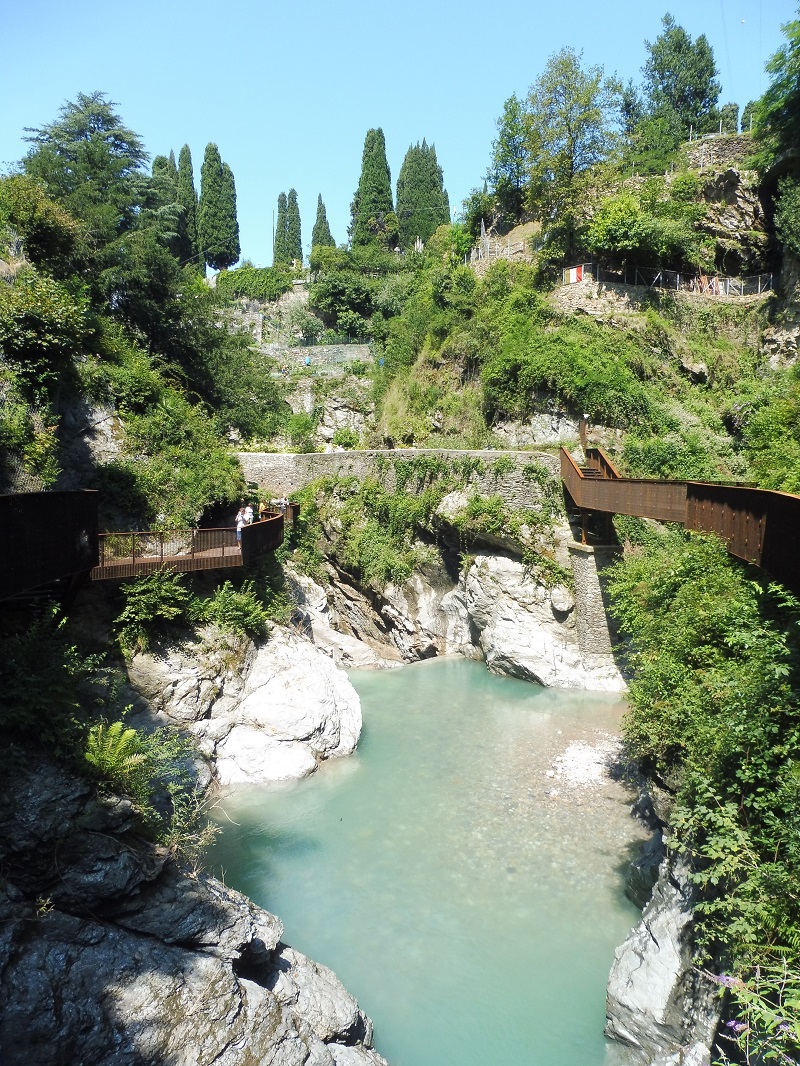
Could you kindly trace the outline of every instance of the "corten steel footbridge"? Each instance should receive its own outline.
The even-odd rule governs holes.
[[[270,509],[262,519],[244,527],[239,545],[234,527],[161,531],[98,533],[98,493],[93,491],[53,492],[0,495],[0,601],[61,581],[65,594],[87,579],[96,581],[130,578],[164,569],[182,572],[248,567],[283,544],[285,519],[293,522],[298,505],[290,504],[285,513]]]
[[[72,588],[84,581],[123,579],[160,570],[191,571],[234,568],[251,565],[283,544],[284,518],[294,522],[297,506],[290,503],[285,515],[273,510],[263,519],[243,528],[240,549],[234,527],[169,531],[98,533],[98,494],[94,492],[55,492],[0,495],[0,602],[58,581]],[[561,477],[570,501],[581,515],[584,541],[590,516],[621,514],[680,524],[691,530],[717,534],[733,556],[762,568],[793,593],[800,596],[800,555],[796,536],[800,525],[800,496],[725,483],[624,478],[601,448],[584,448],[585,461],[579,465],[565,448],[560,450]]]
[[[587,520],[593,514],[607,515],[620,514],[678,523],[690,530],[717,534],[733,556],[762,568],[794,594],[800,596],[800,555],[797,532],[800,527],[800,497],[786,493],[724,483],[624,478],[601,448],[585,448],[585,463],[579,465],[565,448],[560,451],[561,479],[576,509],[581,513],[584,542]]]

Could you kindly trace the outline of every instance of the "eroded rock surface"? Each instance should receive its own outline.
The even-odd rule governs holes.
[[[686,867],[682,860],[664,859],[658,882],[638,924],[616,952],[608,984],[606,1034],[635,1048],[643,1061],[656,1066],[709,1066],[711,1045],[720,1019],[720,1001],[717,988],[695,967],[693,933],[693,900]]]
[[[276,1066],[380,1066],[386,1062],[371,1048],[372,1025],[333,974],[282,943],[281,921],[214,879],[183,873],[168,855],[136,835],[130,804],[97,798],[88,784],[58,766],[21,757],[5,769],[0,824],[0,1055],[4,1066],[59,1066],[66,1062],[126,1066],[155,1062],[184,1066],[243,1066],[270,1063]]]
[[[171,722],[181,725],[195,736],[203,753],[214,762],[221,785],[299,779],[314,771],[320,761],[349,754],[355,749],[362,726],[360,699],[342,670],[299,634],[287,628],[275,626],[266,642],[257,647],[243,638],[223,638],[188,641],[154,654],[137,655],[129,667],[129,681],[151,709]]]

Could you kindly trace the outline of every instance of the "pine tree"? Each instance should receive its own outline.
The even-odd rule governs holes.
[[[287,197],[285,193],[281,192],[278,197],[277,216],[274,239],[273,254],[273,266],[288,265],[291,261],[288,248],[288,236]]]
[[[225,269],[236,263],[240,254],[238,222],[236,216],[236,198],[233,174],[228,164],[222,162],[217,146],[211,143],[207,146],[201,171],[201,189],[198,214],[198,228],[201,246],[206,261],[213,269]]]
[[[177,188],[177,199],[181,209],[178,231],[179,240],[178,249],[178,258],[182,264],[192,263],[203,273],[206,263],[200,252],[197,224],[198,202],[194,181],[191,153],[188,145],[184,145],[179,153]]]
[[[312,233],[312,248],[320,246],[326,246],[335,247],[335,242],[332,236],[326,214],[325,206],[320,193],[318,197],[317,213],[315,222]]]
[[[296,261],[301,267],[303,258],[301,234],[301,224],[296,189],[290,189],[287,202],[287,223],[286,227],[287,251],[289,262]]]
[[[396,242],[396,231],[397,221],[393,209],[390,172],[386,158],[384,133],[381,128],[369,130],[366,135],[362,157],[362,168],[358,187],[351,205],[351,222],[349,233],[353,246],[377,243],[393,246]]]
[[[449,221],[449,200],[443,186],[443,173],[438,163],[434,145],[428,146],[425,140],[420,144],[409,146],[397,182],[397,215],[401,248],[411,249],[418,237],[425,243],[439,226]]]

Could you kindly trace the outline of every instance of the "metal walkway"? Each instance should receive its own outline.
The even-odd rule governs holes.
[[[718,534],[725,543],[731,555],[762,568],[796,595],[800,595],[800,556],[798,538],[800,527],[800,496],[743,486],[720,483],[623,478],[601,448],[586,448],[586,464],[580,467],[565,448],[560,451],[562,481],[577,509],[585,516],[593,513],[629,515],[682,524],[689,530]]]
[[[290,504],[286,514],[271,510],[264,519],[243,528],[240,549],[234,528],[181,530],[170,532],[144,532],[98,533],[98,494],[92,491],[74,492],[57,491],[0,495],[0,602],[67,581],[72,590],[87,577],[94,581],[125,579],[167,568],[182,572],[246,567],[283,545],[285,517],[292,522],[298,506]]]

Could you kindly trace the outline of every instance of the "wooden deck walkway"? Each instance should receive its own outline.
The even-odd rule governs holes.
[[[623,478],[601,448],[586,448],[586,464],[579,466],[566,449],[561,448],[561,479],[577,509],[585,516],[593,513],[629,515],[682,524],[689,530],[718,534],[732,555],[762,568],[796,595],[800,595],[800,553],[798,549],[798,531],[800,527],[800,496],[739,485],[705,482]]]
[[[181,572],[235,568],[250,565],[263,555],[280,547],[284,536],[284,514],[271,511],[265,518],[243,528],[240,546],[234,527],[154,532],[107,533],[98,535],[98,561],[89,574],[91,581],[122,579],[153,573],[158,570],[169,569]]]

